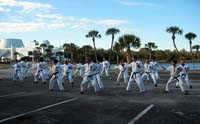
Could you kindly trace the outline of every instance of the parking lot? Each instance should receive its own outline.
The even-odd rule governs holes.
[[[48,84],[44,84],[40,83],[36,84],[33,83],[33,77],[29,77],[23,82],[18,81],[14,83],[11,78],[11,72],[1,70],[0,75],[4,75],[2,80],[0,80],[0,123],[5,124],[32,124],[30,123],[39,124],[124,124],[133,123],[140,124],[199,124],[200,120],[200,82],[199,72],[191,73],[191,80],[193,85],[193,89],[189,89],[189,95],[184,95],[181,93],[179,88],[175,88],[175,84],[171,86],[171,92],[167,94],[164,93],[164,87],[169,76],[167,72],[161,73],[161,81],[158,87],[154,87],[152,81],[145,82],[145,86],[147,89],[147,93],[139,93],[139,89],[135,83],[131,92],[126,92],[124,83],[120,81],[120,85],[116,85],[116,73],[111,73],[111,81],[103,77],[103,81],[105,86],[105,89],[99,97],[94,94],[93,88],[88,89],[82,96],[80,93],[80,88],[81,78],[75,79],[75,86],[72,88],[68,82],[65,83],[65,92],[59,92],[56,85],[54,92],[48,91]]]

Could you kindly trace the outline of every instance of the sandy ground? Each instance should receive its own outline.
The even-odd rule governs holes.
[[[116,73],[111,74],[112,79],[110,81],[103,76],[103,81],[105,85],[105,89],[99,97],[94,94],[93,88],[88,89],[84,95],[80,95],[80,86],[81,78],[75,79],[75,86],[71,88],[69,82],[65,82],[65,92],[59,92],[57,87],[55,84],[55,91],[52,92],[48,91],[48,84],[42,84],[41,82],[37,84],[33,84],[33,77],[29,77],[23,82],[13,82],[11,78],[12,74],[10,69],[0,69],[0,77],[3,78],[0,82],[0,123],[7,124],[57,124],[126,124],[152,104],[154,106],[142,116],[134,123],[139,124],[199,124],[200,120],[200,72],[190,73],[193,86],[193,89],[189,89],[190,94],[186,96],[181,93],[179,88],[175,88],[175,84],[171,84],[171,92],[167,94],[164,93],[164,87],[166,82],[169,77],[168,73],[161,73],[161,81],[157,88],[153,86],[152,81],[145,82],[145,86],[147,89],[147,93],[140,93],[136,84],[135,83],[131,92],[125,92],[126,85],[122,82],[118,85],[116,85]]]

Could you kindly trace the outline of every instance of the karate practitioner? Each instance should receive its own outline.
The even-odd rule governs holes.
[[[54,59],[56,60],[52,60],[52,63],[53,65],[51,69],[52,69],[52,74],[50,78],[49,85],[49,90],[52,91],[53,91],[54,84],[55,80],[56,80],[60,91],[64,91],[63,83],[62,78],[63,69],[62,66],[58,61],[59,60]]]
[[[183,70],[181,68],[176,66],[177,62],[176,60],[172,60],[171,62],[171,66],[170,66],[166,69],[170,71],[170,77],[166,85],[165,89],[165,93],[168,93],[169,91],[169,86],[174,80],[174,82],[178,82],[179,85],[182,92],[186,95],[187,95],[189,94],[187,90],[183,79],[181,75],[180,76],[180,72]]]
[[[186,84],[188,88],[192,88],[191,82],[189,78],[189,72],[188,71],[190,70],[189,66],[185,64],[185,60],[184,59],[180,59],[180,66],[179,64],[178,68],[181,68],[182,72],[181,70],[180,75],[186,83]],[[176,86],[176,87],[180,86],[177,84],[179,84],[177,81]]]
[[[25,75],[26,69],[26,64],[24,60],[24,58],[21,58],[20,62],[21,66],[21,72],[23,79],[25,78],[26,74]]]
[[[146,60],[145,64],[144,65],[144,74],[143,72],[141,79],[141,81],[144,85],[144,81],[145,79],[149,80],[149,77],[151,77],[153,81],[155,87],[157,87],[157,82],[156,77],[154,71],[154,66],[151,62],[150,64],[150,60]]]
[[[157,62],[155,57],[153,57],[151,62],[149,62],[153,65],[153,69],[152,72],[155,76],[156,81],[158,84],[160,80],[160,76],[158,72],[158,67],[160,66],[158,62]],[[163,68],[162,65],[161,68]]]
[[[101,74],[102,76],[105,71],[106,77],[108,77],[109,80],[110,78],[109,72],[110,66],[109,60],[108,62],[105,58],[103,58],[103,62],[101,63],[102,65],[102,69]]]
[[[36,72],[34,76],[34,83],[38,83],[38,78],[41,78],[42,79],[42,83],[45,84],[46,84],[47,76],[47,72],[46,71],[47,65],[45,61],[44,63],[42,58],[41,57],[39,61],[37,61],[36,66]]]
[[[94,86],[94,90],[97,95],[100,95],[97,93],[101,90],[97,82],[96,75],[96,74],[100,72],[95,71],[95,67],[96,69],[95,64],[90,60],[92,59],[88,57],[87,59],[86,57],[86,64],[84,64],[85,68],[85,71],[83,79],[81,83],[81,90],[80,94],[83,94],[86,89],[87,89],[89,81],[90,83],[91,81],[93,88]]]
[[[132,72],[126,89],[128,91],[130,91],[134,81],[135,81],[138,86],[141,93],[146,91],[145,87],[144,86],[143,82],[141,82],[141,69],[143,68],[143,64],[141,63],[142,62],[137,60],[137,56],[133,56],[135,57],[132,57],[132,61],[133,60],[129,66],[130,67],[132,68]]]
[[[27,62],[26,60],[26,66],[25,73],[25,77],[26,79],[29,75],[33,75],[32,71],[31,73],[32,64],[30,59],[29,58]]]
[[[78,76],[78,72],[79,74],[83,79],[84,71],[84,66],[81,64],[83,63],[77,62],[76,67],[75,76]]]
[[[128,64],[122,60],[120,61],[120,65],[119,65],[115,68],[118,68],[120,71],[117,78],[117,85],[121,77],[123,77],[125,85],[126,84],[128,83],[129,76],[128,71],[129,67],[128,69]]]
[[[63,83],[66,79],[67,78],[68,78],[70,83],[71,83],[71,86],[74,86],[74,82],[72,73],[72,69],[75,68],[75,65],[74,65],[70,63],[69,64],[67,60],[64,61],[63,70]]]
[[[96,71],[97,72],[95,76],[96,76],[97,82],[98,87],[99,85],[100,90],[103,90],[104,88],[104,87],[100,74],[102,67],[100,63],[95,61],[94,59],[93,63],[94,61],[94,71]]]
[[[21,69],[22,68],[20,62],[17,60],[16,60],[14,65],[11,66],[14,68],[13,75],[13,81],[16,81],[18,78],[20,81],[24,81],[23,80]]]

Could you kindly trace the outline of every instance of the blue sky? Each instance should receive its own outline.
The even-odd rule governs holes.
[[[159,49],[174,49],[171,39],[171,35],[166,33],[165,29],[170,26],[179,26],[183,31],[183,36],[177,36],[177,47],[180,49],[189,49],[188,41],[184,37],[185,34],[189,32],[193,32],[197,34],[197,38],[193,41],[193,45],[200,44],[200,22],[199,24],[200,16],[200,0],[0,0],[0,38],[18,38],[23,40],[26,46],[29,41],[36,40],[40,42],[44,40],[49,40],[54,46],[60,46],[64,43],[68,43],[73,42],[80,46],[92,43],[90,39],[86,39],[85,35],[88,31],[93,29],[97,30],[102,34],[102,38],[96,40],[97,47],[107,49],[110,47],[111,37],[105,35],[106,28],[114,27],[119,28],[121,32],[117,35],[115,40],[117,41],[118,37],[124,34],[134,34],[141,38],[142,48],[146,42],[155,42]]]

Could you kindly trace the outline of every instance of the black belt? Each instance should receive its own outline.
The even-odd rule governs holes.
[[[132,74],[131,78],[134,78],[132,77],[139,73],[141,72],[132,72]]]

